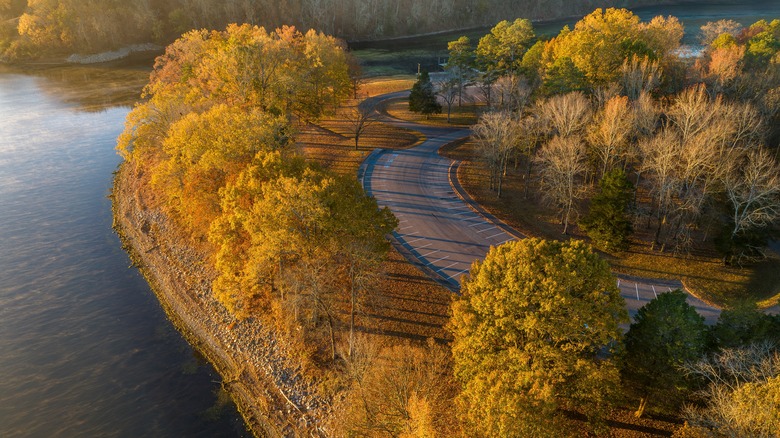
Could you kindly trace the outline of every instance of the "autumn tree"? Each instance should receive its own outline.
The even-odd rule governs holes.
[[[688,405],[684,410],[684,416],[690,424],[701,429],[707,436],[730,436],[775,437],[780,429],[780,354],[774,344],[758,343],[740,348],[725,349],[711,356],[687,365],[685,369],[690,376],[705,381],[707,386],[697,394],[702,406]]]
[[[535,36],[531,20],[518,18],[514,22],[502,21],[495,25],[488,34],[480,39],[476,51],[476,62],[481,70],[493,72],[495,77],[517,74],[520,69],[523,55],[530,46]]]
[[[684,372],[680,369],[686,362],[699,360],[707,349],[708,333],[704,320],[693,307],[686,303],[686,293],[677,290],[661,294],[639,310],[625,337],[626,357],[623,373],[631,381],[638,385],[637,391],[640,395],[640,404],[635,414],[638,418],[643,414],[649,400],[654,399],[670,401],[680,399],[680,393],[687,385]]]
[[[610,251],[625,249],[628,244],[628,237],[632,231],[632,221],[628,211],[632,199],[633,189],[632,185],[628,180],[625,173],[620,169],[613,169],[605,174],[599,184],[599,190],[591,200],[589,211],[578,224],[594,242],[594,246]]]
[[[452,365],[448,349],[429,340],[427,345],[412,344],[408,342],[379,349],[365,337],[360,337],[360,346],[355,355],[345,362],[351,385],[344,398],[336,404],[333,419],[333,428],[348,436],[395,436],[412,438],[453,436],[458,431],[458,425],[454,418],[453,400],[455,393],[455,386],[452,377]]]
[[[427,118],[432,114],[440,114],[442,109],[436,98],[434,88],[427,71],[423,70],[411,90],[409,98],[409,111],[416,112],[426,115]]]
[[[462,287],[462,295],[453,302],[449,329],[453,334],[454,373],[463,388],[457,400],[460,413],[469,434],[480,436],[566,436],[566,422],[557,407],[570,406],[587,413],[595,421],[608,403],[610,393],[617,385],[617,366],[613,354],[620,350],[621,333],[618,325],[626,320],[624,304],[607,264],[580,241],[563,242],[526,239],[491,248],[484,261],[474,263]]]
[[[577,69],[584,73],[590,83],[596,85],[617,81],[621,72],[621,66],[627,59],[648,57],[653,60],[660,59],[671,53],[679,44],[682,34],[682,25],[673,17],[657,17],[647,23],[642,23],[636,15],[625,9],[608,8],[596,10],[579,21],[571,31],[567,29],[553,40],[554,50],[554,57],[552,61],[563,58],[569,58]]]

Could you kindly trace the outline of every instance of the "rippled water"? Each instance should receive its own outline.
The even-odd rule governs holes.
[[[111,205],[107,197],[119,159],[113,149],[129,108],[105,105],[117,96],[108,92],[119,73],[70,68],[21,75],[0,70],[0,436],[122,436],[242,436],[245,427],[232,406],[218,408],[218,376],[196,356],[166,318],[152,292],[130,263],[111,227]]]

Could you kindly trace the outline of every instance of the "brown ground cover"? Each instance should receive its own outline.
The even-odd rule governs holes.
[[[623,252],[604,255],[616,272],[650,278],[680,279],[690,291],[705,301],[718,306],[729,306],[744,300],[757,300],[762,307],[774,306],[780,298],[780,257],[773,255],[766,261],[750,267],[724,267],[710,239],[704,242],[704,230],[694,235],[697,242],[687,254],[676,254],[668,250],[663,252],[652,249],[650,243],[653,239],[654,227],[647,227],[646,220],[641,219],[636,222],[629,249]],[[462,160],[459,176],[461,182],[470,195],[494,215],[530,236],[555,239],[575,238],[588,240],[587,236],[576,226],[570,229],[570,236],[564,236],[555,212],[535,196],[533,176],[530,182],[529,199],[524,199],[524,163],[517,169],[510,166],[503,190],[502,198],[497,200],[495,192],[488,190],[488,171],[476,158],[474,142],[465,142],[441,153],[454,159]]]

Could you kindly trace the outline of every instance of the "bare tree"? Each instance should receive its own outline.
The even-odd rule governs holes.
[[[667,112],[667,116],[676,127],[680,134],[682,142],[686,142],[690,139],[698,134],[712,123],[713,118],[717,117],[722,110],[723,103],[720,97],[714,99],[710,99],[706,87],[702,84],[698,84],[683,91],[677,95],[673,103]]]
[[[629,106],[628,98],[624,96],[616,96],[609,100],[595,118],[595,122],[590,127],[588,138],[591,148],[600,161],[602,176],[619,161],[626,161],[628,142],[634,122],[633,118],[634,114]]]
[[[359,150],[359,142],[360,138],[365,132],[367,128],[377,120],[376,106],[366,101],[364,101],[348,109],[346,117],[351,128],[351,132],[354,134],[355,146],[355,150]]]
[[[500,77],[494,82],[492,87],[486,91],[492,90],[496,94],[498,99],[497,106],[503,109],[511,111],[521,111],[528,102],[532,92],[531,88],[527,81],[523,77],[516,74],[509,74]]]
[[[548,127],[549,134],[564,137],[574,136],[582,133],[589,122],[591,118],[591,112],[590,105],[587,98],[580,92],[574,92],[566,94],[554,96],[539,104],[537,112],[542,120]]]
[[[745,156],[744,160],[732,160],[730,168],[723,179],[723,183],[726,196],[733,210],[731,238],[735,238],[739,234],[751,229],[767,227],[780,218],[780,167],[771,154],[763,148],[749,151]]]
[[[670,129],[666,128],[655,137],[640,142],[639,147],[642,158],[641,169],[644,173],[648,173],[652,176],[651,183],[651,192],[656,203],[655,212],[657,225],[654,242],[660,244],[660,238],[663,226],[666,224],[673,206],[674,196],[680,185],[677,170],[678,162],[677,158],[680,154],[680,140]]]
[[[639,98],[642,93],[651,93],[659,86],[661,77],[661,69],[658,61],[652,61],[647,57],[640,58],[636,56],[632,56],[631,58],[624,61],[621,68],[621,73],[620,84],[623,90],[623,93],[633,101]]]
[[[693,426],[716,432],[718,436],[776,437],[780,426],[780,418],[777,414],[779,407],[777,398],[780,393],[780,353],[770,344],[758,343],[744,348],[723,350],[696,363],[686,364],[685,370],[688,375],[704,380],[707,384],[706,388],[697,394],[704,406],[687,405],[682,414]]]
[[[540,176],[542,187],[542,192],[547,201],[558,208],[563,228],[563,234],[567,234],[571,216],[576,210],[575,201],[584,193],[578,180],[580,175],[586,170],[585,157],[585,148],[581,139],[576,136],[563,137],[556,136],[542,147],[535,158],[540,168]]]
[[[447,123],[450,123],[451,117],[451,109],[454,103],[455,99],[459,97],[461,87],[457,78],[449,78],[435,84],[436,94],[444,100],[447,108]]]
[[[725,33],[729,34],[736,38],[742,30],[742,25],[733,20],[723,19],[715,22],[709,22],[702,26],[701,25],[699,39],[702,45],[708,46],[719,36]]]
[[[519,140],[519,125],[511,113],[505,111],[485,113],[472,129],[474,137],[478,144],[478,151],[490,171],[490,189],[497,190],[497,197],[501,198],[503,180],[505,175],[508,161],[511,154],[518,144]]]

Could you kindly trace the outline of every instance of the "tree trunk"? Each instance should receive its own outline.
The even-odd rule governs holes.
[[[640,399],[640,403],[637,410],[633,413],[636,418],[641,418],[644,412],[648,398],[649,397],[645,396]]]

